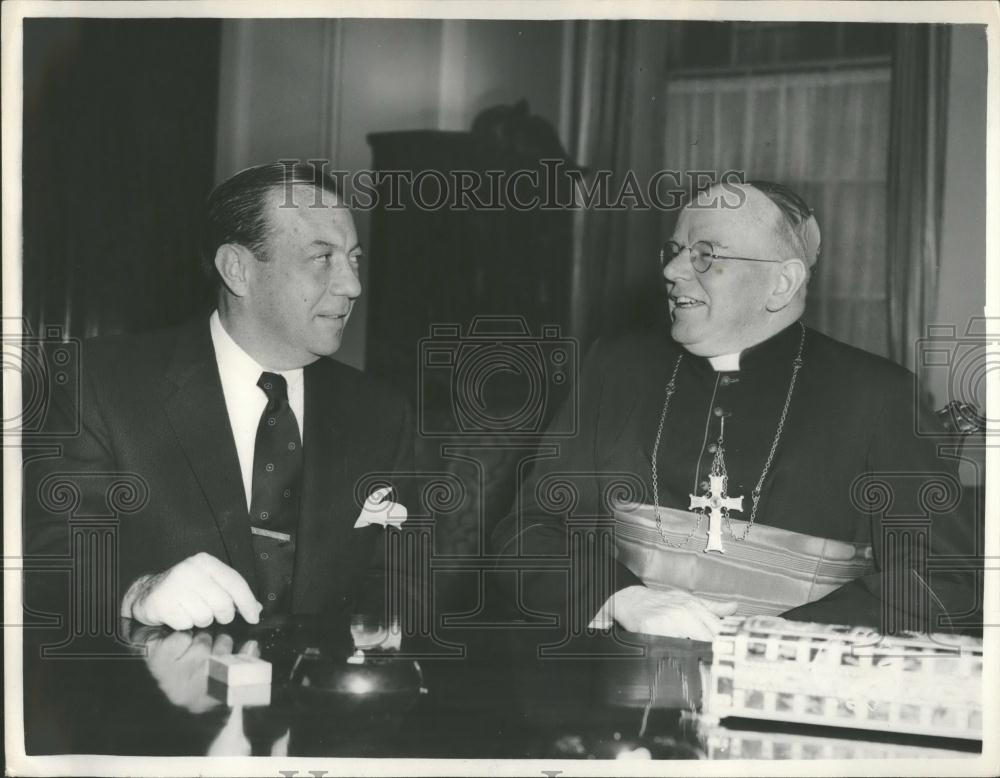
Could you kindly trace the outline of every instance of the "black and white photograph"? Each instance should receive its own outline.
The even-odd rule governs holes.
[[[999,773],[1000,591],[1000,279],[999,8],[994,2],[305,2],[12,0],[2,6],[3,156],[4,729],[6,775],[990,775]]]

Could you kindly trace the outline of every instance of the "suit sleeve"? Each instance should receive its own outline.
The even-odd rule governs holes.
[[[501,562],[493,577],[504,603],[511,609],[568,617],[571,629],[585,627],[613,592],[640,581],[614,557],[607,513],[602,496],[602,473],[599,468],[600,425],[605,396],[607,372],[612,368],[604,346],[598,341],[588,354],[575,388],[579,405],[578,416],[573,402],[567,399],[553,419],[526,476],[519,472],[517,496],[512,510],[498,523],[491,537],[494,554],[515,559],[524,564]],[[576,543],[571,525],[574,517],[594,517],[603,528],[604,541]],[[570,436],[556,435],[554,431],[576,430]]]
[[[977,589],[977,522],[975,506],[964,500],[957,472],[957,461],[940,455],[937,449],[946,439],[918,434],[917,430],[941,429],[940,423],[928,410],[915,405],[912,374],[891,380],[870,439],[865,488],[855,490],[855,498],[868,513],[876,572],[850,582],[821,599],[785,613],[787,619],[863,625],[888,633],[904,630],[939,632],[976,631],[981,622],[981,598]]]
[[[137,561],[120,554],[120,542],[114,544],[110,556],[84,559],[79,555],[94,552],[96,546],[84,536],[75,541],[71,540],[74,524],[86,534],[90,518],[113,515],[123,500],[142,499],[144,484],[139,476],[122,471],[116,459],[101,403],[101,389],[94,381],[101,371],[94,366],[95,357],[85,348],[81,356],[80,395],[56,386],[50,395],[41,436],[25,436],[23,442],[23,517],[24,591],[26,608],[36,612],[68,614],[70,587],[87,586],[94,587],[75,592],[74,602],[81,603],[81,598],[108,598],[108,603],[92,601],[91,607],[119,609],[122,594],[142,571],[136,567]],[[97,563],[93,576],[72,577],[79,566]],[[106,588],[104,583],[116,579],[118,587]]]

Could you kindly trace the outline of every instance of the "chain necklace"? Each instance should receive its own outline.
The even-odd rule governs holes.
[[[760,476],[752,493],[752,507],[750,519],[742,535],[737,537],[732,531],[732,527],[727,518],[727,523],[732,537],[739,541],[745,541],[755,521],[762,491],[762,486],[771,467],[783,430],[798,374],[803,364],[803,354],[806,330],[803,324],[799,322],[801,332],[797,353],[793,361],[793,369],[788,390],[769,453]],[[684,355],[683,351],[676,359],[671,376],[666,386],[664,399],[651,458],[651,469],[654,498],[654,512],[657,530],[664,543],[673,548],[683,548],[699,529],[703,513],[699,509],[698,518],[692,530],[682,543],[676,544],[669,541],[663,532],[660,512],[657,465],[659,447],[672,396],[675,392],[677,375]]]

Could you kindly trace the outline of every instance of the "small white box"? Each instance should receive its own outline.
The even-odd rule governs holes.
[[[230,707],[257,707],[270,705],[272,689],[270,684],[247,685],[231,686],[214,678],[210,678],[208,682],[208,692],[215,699]]]
[[[272,667],[270,663],[261,659],[237,654],[233,655],[213,656],[209,658],[209,677],[231,686],[241,686],[265,684],[270,684],[272,676]]]

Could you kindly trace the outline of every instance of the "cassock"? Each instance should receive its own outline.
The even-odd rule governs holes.
[[[571,630],[585,627],[612,593],[628,585],[680,588],[710,599],[738,601],[739,614],[771,613],[801,620],[864,625],[883,629],[958,630],[976,621],[975,522],[972,512],[963,510],[956,461],[938,454],[941,438],[918,435],[916,430],[940,427],[935,420],[918,425],[914,375],[894,363],[836,341],[796,322],[770,339],[722,362],[689,354],[662,332],[633,335],[595,344],[584,365],[575,392],[550,428],[575,434],[547,437],[510,513],[493,531],[494,550],[526,559],[517,582],[506,576],[507,587],[523,610],[567,614]]]

